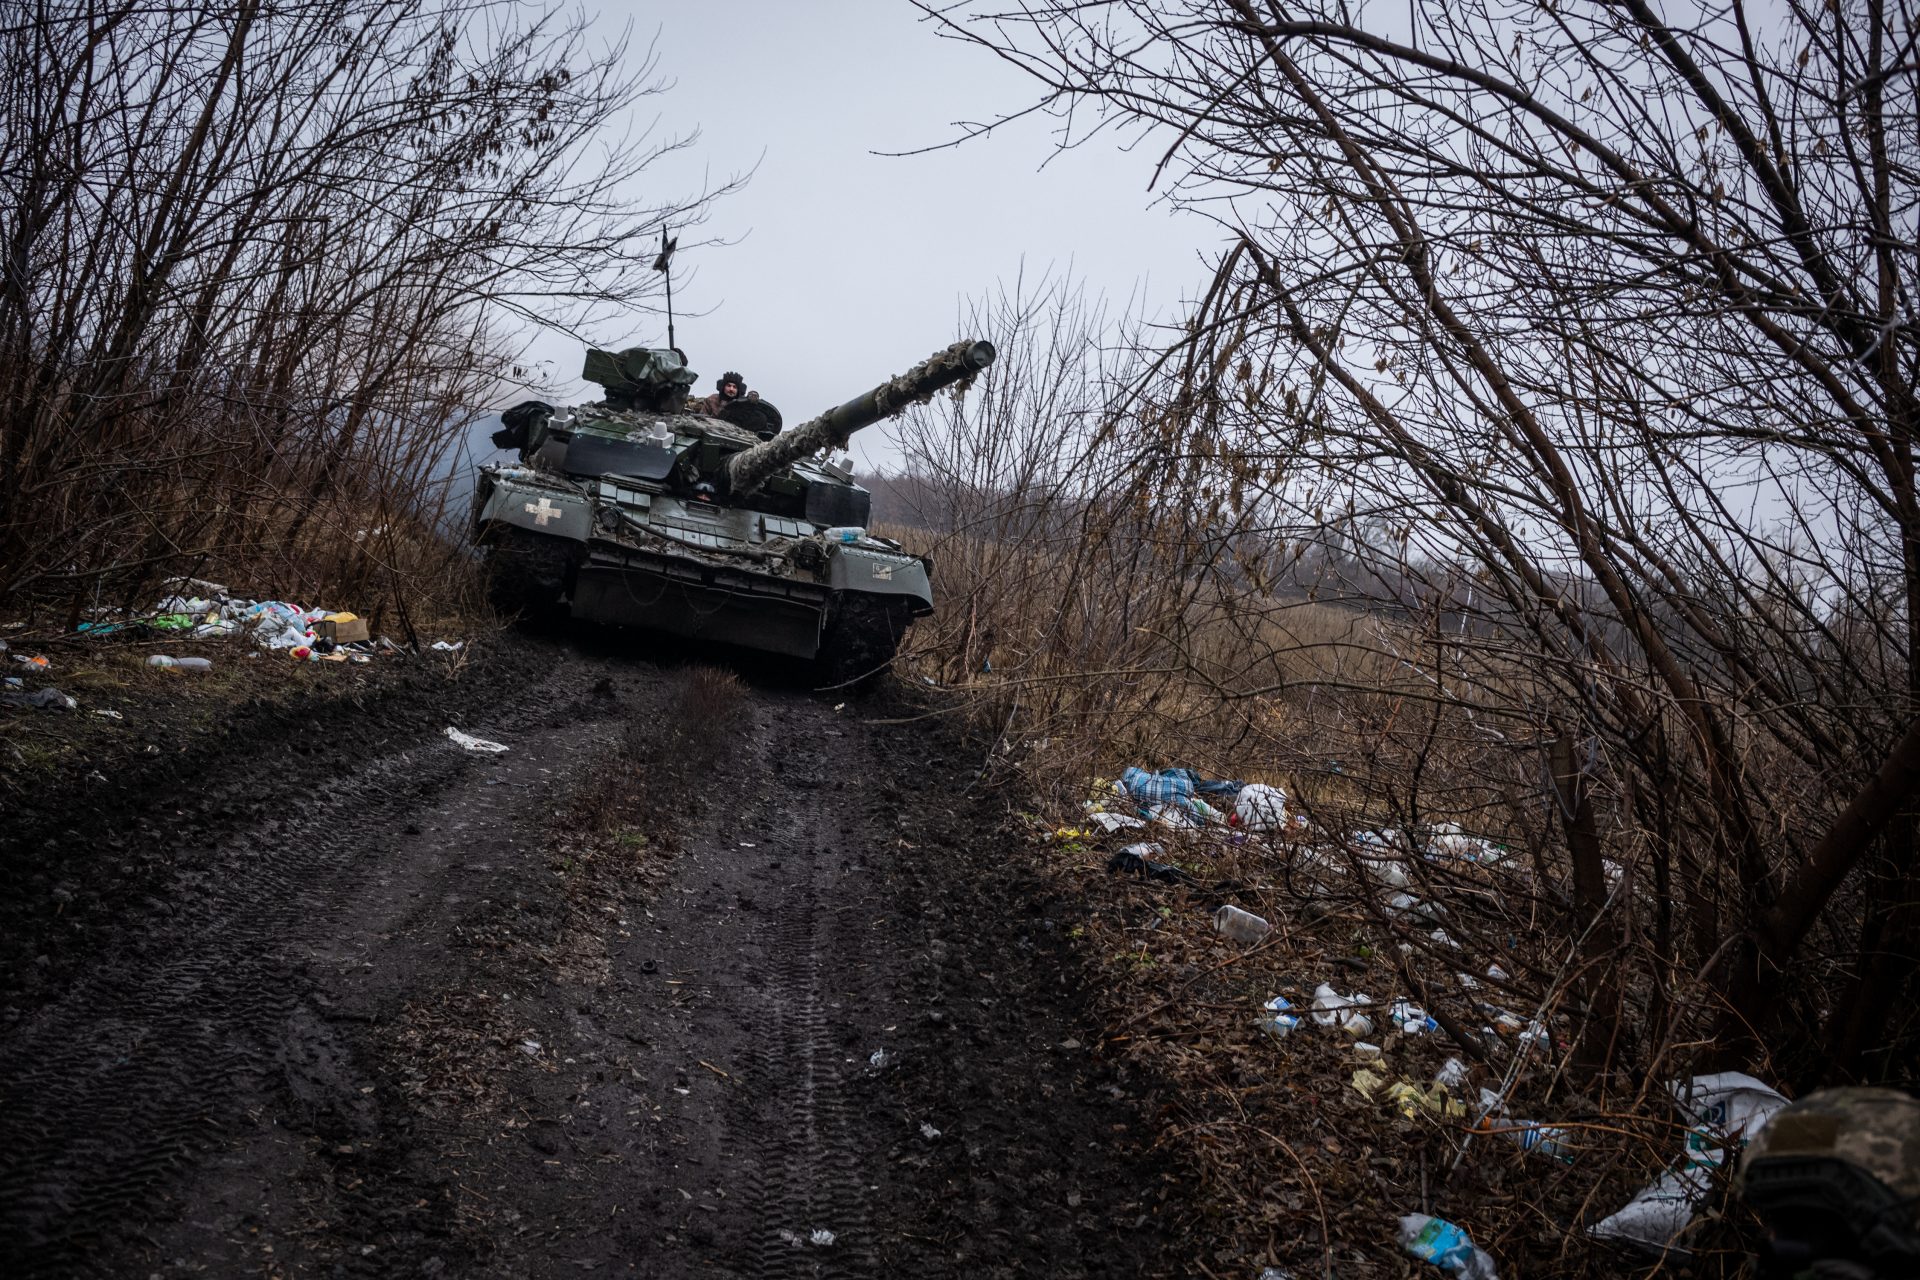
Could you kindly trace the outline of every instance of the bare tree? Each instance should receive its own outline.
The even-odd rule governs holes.
[[[697,220],[709,195],[646,203],[638,185],[648,165],[684,142],[622,133],[632,106],[655,90],[652,58],[621,45],[590,54],[581,24],[484,0],[294,0],[293,4],[133,5],[101,0],[35,0],[0,27],[0,246],[0,597],[64,595],[76,610],[103,588],[132,594],[157,572],[203,565],[247,574],[284,591],[387,591],[434,553],[417,507],[439,452],[504,379],[528,321],[564,323],[640,301],[659,226]]]
[[[1914,485],[1920,338],[1915,312],[1916,22],[1911,6],[1865,3],[1699,6],[1467,3],[1389,13],[1309,0],[1122,0],[1002,9],[983,3],[927,10],[946,29],[1030,71],[1069,146],[1109,129],[1148,145],[1169,198],[1217,221],[1230,247],[1177,355],[1185,394],[1184,447],[1231,473],[1259,476],[1266,546],[1326,544],[1368,521],[1386,533],[1344,560],[1358,587],[1424,612],[1432,639],[1417,655],[1449,725],[1479,736],[1479,785],[1521,818],[1542,797],[1561,816],[1538,834],[1561,850],[1567,933],[1665,1019],[1705,995],[1723,1057],[1777,1054],[1798,1078],[1886,1075],[1910,1060],[1917,1030],[1895,993],[1912,992],[1920,940],[1915,794],[1920,794],[1920,508]],[[1609,865],[1655,891],[1609,894]],[[1676,1024],[1650,1028],[1643,1053],[1657,1059]],[[1590,1002],[1617,1000],[1618,985],[1589,983]]]

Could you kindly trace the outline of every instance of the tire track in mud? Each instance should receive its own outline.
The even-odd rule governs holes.
[[[825,775],[811,772],[788,777],[788,801],[800,796],[815,803],[788,804],[783,814],[773,812],[769,796],[762,794],[744,817],[757,829],[800,818],[782,836],[791,846],[806,849],[804,875],[796,891],[778,902],[779,919],[768,933],[773,956],[766,991],[768,1043],[757,1057],[756,1074],[768,1090],[766,1110],[749,1118],[736,1112],[728,1148],[738,1151],[755,1142],[770,1158],[754,1165],[743,1217],[754,1235],[749,1275],[769,1279],[871,1275],[877,1262],[860,1148],[846,1091],[844,1050],[830,1033],[822,964],[844,964],[849,958],[826,927],[821,902],[845,896],[845,873],[836,875],[832,850],[839,842],[817,803]],[[763,730],[755,743],[761,774],[778,768],[779,742]],[[825,729],[826,709],[812,701],[791,705],[789,714]],[[832,1246],[812,1244],[816,1229],[835,1233]]]
[[[10,1274],[66,1273],[123,1226],[159,1184],[182,1175],[217,1135],[235,1098],[285,1075],[298,1082],[298,1053],[330,1055],[325,1036],[288,1034],[305,1007],[306,973],[336,934],[342,914],[391,852],[406,815],[467,772],[475,759],[449,742],[429,739],[394,750],[327,784],[295,812],[229,838],[198,868],[183,868],[157,906],[165,922],[12,1030],[0,1050],[0,1255]],[[562,676],[558,667],[501,704],[501,720],[553,700]]]

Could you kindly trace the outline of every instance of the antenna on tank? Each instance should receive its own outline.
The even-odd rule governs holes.
[[[669,238],[667,227],[663,227],[661,233],[661,250],[652,264],[652,270],[662,273],[665,277],[667,314],[668,347],[677,350],[677,343],[675,339],[671,282],[671,260],[677,245],[677,237]]]

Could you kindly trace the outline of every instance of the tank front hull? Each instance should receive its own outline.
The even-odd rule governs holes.
[[[817,657],[830,603],[830,590],[824,586],[636,550],[609,551],[598,545],[578,571],[571,591],[570,612],[574,618],[607,624],[652,629],[676,635],[805,659]]]

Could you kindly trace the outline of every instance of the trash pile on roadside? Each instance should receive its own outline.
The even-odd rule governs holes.
[[[74,628],[74,639],[163,644],[222,641],[247,645],[247,657],[278,653],[299,662],[370,663],[377,657],[406,651],[385,636],[372,636],[367,622],[352,612],[308,607],[280,600],[257,600],[231,595],[224,585],[193,578],[178,578],[164,584],[162,597],[147,611],[97,610]],[[55,660],[46,653],[17,650],[0,638],[0,665],[7,667],[0,693],[0,707],[39,710],[78,711],[81,701],[50,682]],[[173,652],[157,652],[146,656],[146,666],[180,675],[204,675],[214,670],[216,659]],[[442,639],[426,647],[446,654],[461,651],[465,642]],[[95,710],[93,714],[117,720],[123,717],[112,710]]]
[[[173,634],[183,640],[243,639],[261,651],[283,651],[297,660],[366,661],[379,652],[398,649],[391,640],[371,638],[367,623],[351,612],[306,607],[280,600],[257,600],[233,596],[224,585],[199,579],[175,579],[165,585],[166,593],[149,612],[133,616],[104,617],[81,623],[75,630],[89,636],[129,635],[160,638]],[[171,666],[172,662],[154,662],[155,666]]]
[[[1053,827],[1043,838],[1105,859],[1106,870],[1173,893],[1135,935],[1145,937],[1180,920],[1249,955],[1271,947],[1273,961],[1288,961],[1298,931],[1337,917],[1367,939],[1343,965],[1392,975],[1392,989],[1376,996],[1326,974],[1278,984],[1246,1013],[1279,1064],[1244,1063],[1228,1072],[1280,1070],[1299,1046],[1346,1063],[1353,1095],[1407,1122],[1429,1125],[1452,1146],[1454,1163],[1476,1159],[1475,1142],[1490,1139],[1548,1170],[1614,1167],[1598,1155],[1618,1128],[1576,1108],[1567,1116],[1513,1114],[1522,1084],[1558,1079],[1576,1030],[1550,997],[1566,980],[1521,963],[1514,933],[1492,927],[1504,887],[1533,891],[1534,866],[1497,842],[1444,822],[1416,830],[1330,831],[1291,809],[1284,787],[1204,778],[1191,769],[1134,767],[1111,782],[1096,780],[1074,825]],[[1789,1100],[1755,1076],[1728,1072],[1671,1080],[1665,1088],[1687,1133],[1676,1161],[1624,1204],[1583,1228],[1588,1237],[1660,1256],[1685,1257],[1689,1233],[1730,1161]],[[1430,1213],[1410,1213],[1380,1225],[1381,1236],[1446,1272],[1494,1280],[1499,1264],[1463,1227]],[[1286,893],[1247,884],[1248,867],[1285,874]],[[1620,868],[1606,868],[1612,888],[1620,888]],[[1385,936],[1389,950],[1376,954],[1372,940]],[[1516,983],[1498,960],[1528,977]],[[1418,1205],[1427,1209],[1424,1172]]]

